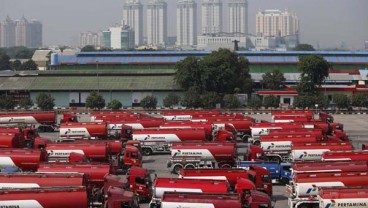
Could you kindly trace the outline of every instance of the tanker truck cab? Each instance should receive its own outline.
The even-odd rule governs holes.
[[[142,156],[140,152],[137,147],[131,146],[126,146],[125,149],[121,163],[122,163],[123,169],[126,168],[128,169],[129,167],[136,166],[142,166]]]
[[[131,167],[128,172],[128,178],[130,186],[130,190],[139,196],[139,201],[143,201],[147,202],[151,200],[152,194],[152,179],[147,169],[139,167]]]
[[[121,208],[139,208],[139,203],[137,198],[134,193],[125,190],[117,187],[109,187],[109,188],[106,195],[105,194],[104,206],[102,207]]]
[[[247,170],[249,180],[250,180],[256,185],[256,189],[265,193],[266,193],[271,196],[272,194],[272,178],[268,170],[264,168],[256,166],[257,165],[250,165],[249,168],[248,172]]]
[[[243,178],[238,178],[237,181],[235,188],[235,192],[240,195],[243,207],[258,208],[269,208],[273,207],[272,202],[270,196],[265,193],[256,190],[256,186],[255,185],[251,180]]]

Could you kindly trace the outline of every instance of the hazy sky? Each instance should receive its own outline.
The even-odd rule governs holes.
[[[249,26],[249,31],[255,34],[255,14],[260,9],[288,9],[288,11],[295,12],[300,20],[301,42],[311,44],[315,46],[319,43],[320,47],[340,47],[343,42],[347,48],[360,49],[364,47],[364,40],[368,40],[368,0],[248,0]],[[43,24],[44,45],[65,45],[76,44],[79,33],[86,31],[97,31],[106,29],[116,23],[120,23],[122,16],[122,8],[124,0],[0,0],[0,20],[3,20],[8,15],[13,19],[19,19],[23,15],[28,19],[39,19]],[[176,0],[167,0],[169,8],[169,36],[176,36],[175,25],[176,18],[175,13]],[[226,14],[227,4],[228,0],[223,0],[224,4],[224,13]],[[227,31],[227,18],[224,14],[224,27]],[[141,0],[145,3],[149,0]]]

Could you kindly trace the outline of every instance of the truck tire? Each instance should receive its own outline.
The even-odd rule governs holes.
[[[223,164],[219,167],[222,168],[226,169],[224,168],[230,168],[232,167],[228,164]]]
[[[184,168],[187,169],[195,169],[195,166],[192,164],[187,164],[187,166],[186,164]]]
[[[183,169],[183,166],[180,164],[176,164],[173,169],[173,173],[178,174],[179,174],[181,169]]]
[[[254,145],[259,146],[260,146],[260,142],[261,141],[257,140],[253,142]]]
[[[281,163],[282,162],[280,158],[278,157],[270,157],[270,159],[269,160],[273,162],[276,162]]]
[[[147,156],[148,156],[152,154],[152,150],[149,148],[143,148],[142,150],[144,155]]]

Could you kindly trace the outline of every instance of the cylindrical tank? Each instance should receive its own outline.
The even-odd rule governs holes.
[[[0,190],[0,202],[1,206],[8,207],[17,207],[52,208],[87,208],[88,203],[87,196],[87,192],[85,187],[57,187],[52,188],[41,188],[19,189],[4,189]]]
[[[196,142],[193,143],[181,142],[179,143],[173,143],[171,151],[171,155],[174,157],[181,156],[185,156],[194,157],[192,156],[200,157],[204,159],[214,159],[218,161],[223,160],[231,160],[236,157],[235,144],[233,143],[220,143],[212,142],[214,143],[205,142],[207,143],[200,142],[196,143]]]
[[[202,128],[195,128],[189,129],[144,129],[134,130],[132,136],[133,140],[144,141],[154,141],[156,140],[170,142],[194,141],[206,141],[206,133],[204,129]]]
[[[78,186],[84,186],[86,182],[83,174],[69,173],[67,174],[61,173],[12,173],[10,174],[0,174],[0,189],[9,188],[34,188],[43,187]]]
[[[91,160],[91,161],[95,161],[104,162],[108,161],[108,147],[106,143],[85,144],[83,143],[58,143],[54,144],[48,144],[45,149],[47,151],[48,155],[48,159],[51,160],[59,158],[65,158],[69,157],[70,153],[73,152],[81,154],[87,156],[85,157]]]
[[[97,137],[101,139],[106,139],[107,137],[107,127],[106,123],[95,123],[92,122],[88,123],[69,123],[61,124],[60,127],[60,137],[63,138],[82,138]]]
[[[363,161],[350,161],[346,162],[342,161],[331,161],[325,162],[327,161],[320,162],[315,161],[311,162],[294,162],[292,165],[292,171],[295,173],[300,173],[327,172],[349,172],[347,171],[356,172],[361,172],[368,171],[368,167],[367,162]]]
[[[31,113],[27,112],[22,112],[18,113],[12,113],[0,114],[0,123],[11,123],[40,124],[49,124],[51,125],[56,123],[56,116],[55,112],[35,112]]]
[[[329,151],[354,150],[351,144],[349,143],[319,143],[315,142],[317,143],[295,143],[292,145],[291,158],[293,161],[308,160],[321,160],[322,156],[323,153]]]
[[[323,161],[368,161],[368,151],[328,151],[323,153],[322,158]]]
[[[31,172],[37,171],[38,168],[40,164],[40,162],[48,160],[47,159],[47,155],[45,151],[29,149],[10,149],[6,148],[8,149],[0,149],[0,166],[1,168],[10,167],[14,167],[14,166],[18,167],[24,171],[33,171]]]
[[[104,178],[107,174],[111,173],[110,165],[106,164],[95,164],[91,163],[85,164],[78,164],[56,163],[42,163],[39,168],[38,171],[40,173],[81,173],[86,174],[92,184],[98,187],[102,187],[104,184]]]
[[[322,188],[319,192],[319,201],[320,207],[332,207],[337,204],[337,207],[367,207],[368,205],[368,188],[366,187],[360,187],[346,188],[339,187],[341,188]]]
[[[223,207],[241,208],[242,206],[240,196],[237,194],[221,194],[215,193],[211,194],[201,193],[189,193],[165,192],[163,196],[161,204],[161,208],[177,208],[177,207],[196,208],[200,207],[207,208],[225,208]]]

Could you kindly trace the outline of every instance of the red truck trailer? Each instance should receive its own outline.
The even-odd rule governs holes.
[[[56,122],[56,113],[54,112],[20,112],[18,113],[4,113],[0,114],[0,124],[45,124],[54,125]]]
[[[292,165],[292,172],[297,174],[300,173],[305,173],[326,172],[362,172],[367,171],[368,173],[368,166],[367,162],[363,161],[352,161],[348,162],[344,161],[312,161],[314,162],[308,161],[310,162],[294,162]]]
[[[89,138],[93,138],[106,139],[107,137],[107,128],[106,123],[100,122],[102,123],[96,123],[90,122],[88,123],[69,123],[61,124],[60,127],[59,137],[62,138],[73,138],[78,139]]]
[[[14,167],[14,166],[18,167],[23,171],[33,171],[31,172],[37,171],[38,168],[41,162],[46,161],[47,161],[47,154],[46,152],[41,150],[25,149],[13,149],[7,148],[5,149],[0,149],[0,166],[1,168],[10,167]]]
[[[368,151],[326,151],[328,152],[324,152],[321,157],[323,161],[359,161],[359,160],[368,162]]]
[[[87,178],[83,174],[77,173],[66,173],[68,174],[62,173],[16,173],[6,174],[0,173],[0,189],[29,188],[50,187],[73,186],[87,186]]]
[[[339,142],[341,143],[295,143],[292,145],[292,149],[291,153],[290,158],[293,161],[298,161],[315,160],[320,161],[324,152],[330,151],[349,150],[353,150],[353,146],[349,143],[345,143]]]
[[[206,193],[201,193],[179,192],[165,192],[162,198],[161,208],[176,208],[182,206],[189,208],[196,208],[200,207],[207,208],[223,208],[227,207],[236,208],[243,208],[242,204],[242,200],[238,194]],[[253,206],[256,208],[257,206]]]
[[[319,191],[319,197],[318,195],[319,203],[319,207],[325,208],[340,207],[368,207],[368,187],[338,187],[340,188],[332,187],[333,188],[322,187]]]
[[[215,167],[224,168],[237,167],[237,158],[241,158],[241,160],[252,160],[259,159],[264,157],[264,153],[262,149],[258,147],[251,145],[250,147],[246,146],[242,146],[239,144],[229,143],[207,142],[192,142],[194,143],[186,142],[179,143],[173,143],[171,150],[171,157],[168,163],[168,167],[172,168],[172,172],[178,174],[181,168],[186,168]]]
[[[180,192],[185,192],[206,193],[222,193],[224,194],[229,193],[229,186],[228,182],[219,180],[209,180],[203,179],[199,180],[195,179],[189,179],[159,178],[155,178],[153,185],[153,192],[152,199],[149,205],[151,207],[160,207],[162,198],[165,192],[170,192],[168,191],[175,192],[173,191]]]
[[[156,128],[158,129],[143,129],[139,130],[139,129],[134,130],[132,136],[133,140],[144,141],[150,141],[163,140],[167,142],[173,142],[194,141],[206,141],[206,133],[204,129],[203,128],[183,129],[162,129]]]
[[[318,194],[318,187],[345,187],[364,186],[368,185],[368,172],[341,172],[339,173],[303,173],[294,175],[293,180],[287,187],[287,191],[290,195],[289,202],[289,207],[298,207],[313,206],[313,204],[317,204],[317,207],[319,202],[317,198],[315,198]]]
[[[238,193],[243,192],[237,189],[246,189],[241,184],[237,184],[238,178],[242,178],[250,180],[253,184],[254,187],[248,189],[253,189],[253,188],[266,193],[272,196],[272,179],[268,171],[264,169],[252,168],[248,170],[242,169],[236,169],[230,168],[232,169],[182,169],[179,174],[179,178],[192,179],[206,179],[225,180],[229,182],[231,188]]]
[[[300,129],[270,129],[268,135],[269,136],[274,136],[289,135],[287,136],[296,135],[311,135],[315,136],[317,140],[321,141],[323,140],[325,135],[323,133],[322,129],[306,129],[302,128]]]
[[[78,186],[76,187],[57,187],[35,188],[11,189],[4,189],[0,190],[0,204],[5,207],[21,207],[54,208],[68,208],[97,207],[121,208],[122,206],[136,208],[140,207],[133,193],[116,187],[110,187],[106,195],[107,197],[105,201],[99,202],[90,201],[86,188]]]

